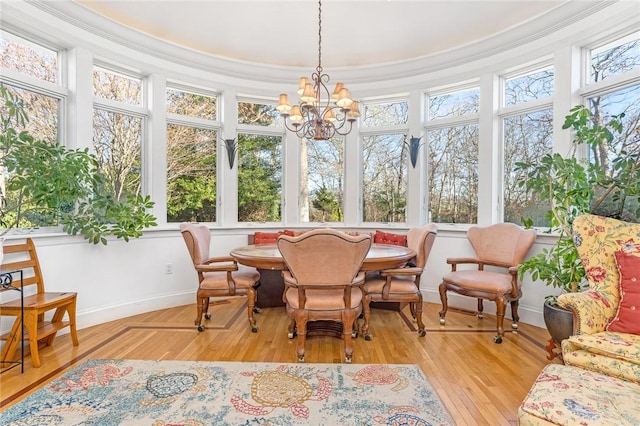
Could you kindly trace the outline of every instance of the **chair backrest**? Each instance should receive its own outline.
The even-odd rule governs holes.
[[[23,270],[23,287],[26,288],[31,285],[35,285],[37,289],[37,293],[44,293],[45,289],[44,282],[35,246],[31,238],[27,238],[25,242],[16,244],[4,244],[3,247],[4,256],[1,268],[3,272],[8,272],[16,270]],[[14,279],[13,286],[20,286],[20,281]]]
[[[288,269],[300,284],[316,285],[321,284],[346,284],[351,283],[359,271],[371,245],[371,239],[370,235],[351,236],[339,231],[331,229],[317,229],[296,237],[283,235],[278,238],[277,244]]]
[[[416,252],[416,266],[420,268],[424,268],[435,240],[438,231],[437,229],[437,225],[433,224],[428,224],[419,228],[411,228],[407,234],[407,246]]]
[[[519,226],[512,223],[501,223],[485,227],[480,227],[476,226],[472,227],[468,230],[467,236],[477,256],[481,261],[506,265],[515,266],[521,263],[535,242],[536,236],[536,230],[526,230]]]
[[[620,277],[615,258],[615,252],[623,250],[632,251],[640,250],[640,223],[632,223],[590,214],[585,214],[577,217],[573,223],[573,238],[578,253],[584,266],[590,289],[599,293],[600,297],[605,297],[614,311],[619,303],[619,281]]]
[[[191,257],[194,265],[200,265],[210,258],[209,252],[210,248],[210,240],[211,238],[209,229],[204,225],[198,225],[190,223],[183,223],[179,225],[182,235]]]

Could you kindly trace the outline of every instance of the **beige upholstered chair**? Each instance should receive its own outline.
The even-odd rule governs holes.
[[[536,230],[525,230],[513,223],[503,223],[485,227],[471,227],[468,231],[467,236],[476,254],[474,258],[448,258],[446,263],[451,264],[452,270],[449,274],[445,275],[439,289],[443,309],[439,312],[441,325],[445,325],[445,316],[448,308],[447,301],[447,291],[451,291],[478,299],[478,317],[482,319],[483,311],[483,299],[491,300],[496,302],[497,334],[494,338],[494,343],[501,343],[504,335],[503,322],[507,303],[511,303],[512,319],[512,328],[517,329],[519,317],[517,311],[519,299],[522,297],[521,284],[516,276],[519,266],[531,248],[536,239]],[[457,270],[459,264],[472,264],[477,266],[475,270]],[[484,267],[493,267],[487,271]]]
[[[260,279],[260,275],[257,270],[239,265],[231,256],[209,257],[210,243],[210,231],[206,226],[187,223],[181,223],[180,229],[197,273],[199,282],[197,293],[197,317],[195,321],[199,331],[206,329],[202,323],[203,313],[206,319],[212,318],[208,312],[210,297],[246,295],[248,300],[248,317],[252,333],[258,331],[254,317],[256,298],[256,289]]]
[[[308,321],[327,320],[342,322],[342,331],[345,347],[345,362],[350,363],[353,351],[352,342],[353,325],[363,309],[363,294],[364,273],[359,271],[371,245],[370,235],[353,236],[331,229],[317,229],[296,237],[281,235],[277,243],[288,270],[283,271],[285,287],[283,297],[288,315],[293,319],[289,327],[289,337],[293,338],[297,334],[298,339],[297,352],[298,362],[304,362],[307,327]]]
[[[425,327],[422,321],[422,294],[420,290],[421,277],[437,234],[437,225],[429,224],[420,228],[411,228],[407,235],[407,246],[416,252],[416,258],[403,268],[384,270],[377,274],[367,276],[364,286],[365,295],[364,314],[364,323],[362,331],[366,340],[370,340],[371,336],[369,332],[370,308],[370,302],[392,302],[409,303],[412,316],[416,320],[418,327],[418,335],[421,337],[426,335]]]

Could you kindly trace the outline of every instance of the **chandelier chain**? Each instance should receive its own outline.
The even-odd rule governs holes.
[[[319,73],[322,71],[321,56],[321,52],[322,32],[321,34],[322,28],[322,16],[321,11],[322,13],[321,4],[321,0],[319,0],[318,11],[318,20],[319,24],[318,35],[318,65],[317,69]]]

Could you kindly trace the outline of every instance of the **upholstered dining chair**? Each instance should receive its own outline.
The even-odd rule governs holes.
[[[317,229],[296,237],[283,235],[278,238],[277,245],[287,268],[283,273],[285,287],[283,297],[287,313],[292,319],[289,329],[289,337],[293,338],[297,333],[297,356],[299,362],[304,362],[307,325],[308,321],[327,320],[341,322],[345,351],[345,362],[350,363],[353,351],[352,342],[353,325],[363,308],[363,292],[364,274],[360,269],[371,245],[371,235],[352,236],[333,229]]]
[[[371,302],[392,302],[409,303],[411,313],[418,326],[418,334],[421,338],[426,335],[425,327],[422,320],[422,303],[423,299],[420,287],[422,275],[437,234],[437,226],[432,223],[419,228],[411,228],[407,235],[407,246],[416,252],[416,257],[403,268],[385,270],[367,276],[363,287],[365,292],[364,315],[364,324],[361,330],[366,340],[370,340],[371,336],[369,332],[370,310]]]
[[[229,256],[209,257],[211,235],[208,228],[204,225],[198,225],[190,223],[181,223],[180,229],[198,276],[197,305],[197,316],[194,324],[198,326],[198,331],[203,331],[205,328],[202,322],[203,313],[206,319],[210,320],[211,316],[208,311],[210,297],[231,296],[246,296],[248,300],[248,318],[252,333],[259,331],[254,317],[256,298],[256,289],[259,285],[260,275],[256,269],[238,265],[234,258]]]
[[[439,291],[442,304],[442,309],[439,313],[441,325],[445,325],[445,316],[448,309],[447,300],[447,291],[452,291],[459,294],[477,298],[478,302],[478,318],[483,318],[483,299],[496,302],[497,334],[494,338],[494,343],[502,343],[502,338],[504,334],[503,322],[505,314],[506,304],[510,302],[512,315],[512,328],[517,330],[519,318],[517,310],[519,301],[522,295],[521,284],[517,276],[519,265],[524,259],[535,241],[536,235],[536,230],[526,230],[512,223],[502,223],[484,227],[471,227],[467,233],[467,237],[477,257],[463,258],[448,258],[447,263],[451,265],[451,272],[444,276],[442,282],[439,286]],[[458,270],[458,265],[469,264],[476,265],[474,270]]]

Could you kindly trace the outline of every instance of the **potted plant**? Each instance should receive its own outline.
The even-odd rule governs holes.
[[[550,207],[545,217],[549,224],[549,232],[557,233],[558,238],[554,246],[524,261],[519,270],[520,278],[528,273],[534,279],[565,292],[581,291],[585,286],[585,271],[574,244],[572,228],[573,221],[579,214],[590,213],[614,217],[628,221],[638,221],[640,210],[638,203],[640,196],[640,150],[636,149],[632,152],[622,150],[614,158],[606,157],[609,167],[603,165],[602,156],[596,161],[589,161],[576,155],[585,148],[594,155],[602,154],[617,135],[623,133],[623,113],[612,117],[608,122],[600,123],[589,109],[581,105],[572,108],[563,125],[563,129],[572,129],[575,135],[569,155],[564,157],[556,153],[543,156],[538,163],[519,163],[515,166],[526,173],[527,178],[519,184],[527,191],[539,194],[541,202],[547,202]],[[554,296],[548,296],[545,301],[544,312],[545,322],[554,341],[558,343],[573,333],[572,313],[559,309]],[[523,224],[528,227],[533,225],[531,218],[523,218]]]
[[[71,235],[81,234],[88,242],[107,244],[106,236],[112,235],[125,240],[141,236],[144,228],[156,225],[155,217],[147,211],[154,205],[149,196],[134,195],[123,201],[117,201],[103,190],[104,179],[99,172],[95,157],[86,150],[69,149],[60,144],[35,139],[28,131],[21,131],[28,119],[20,98],[4,86],[0,86],[0,96],[2,100],[0,107],[0,168],[3,180],[0,189],[0,224],[4,229],[0,231],[2,236],[11,229],[22,225],[35,226],[42,224],[53,224],[62,225],[63,230]]]

